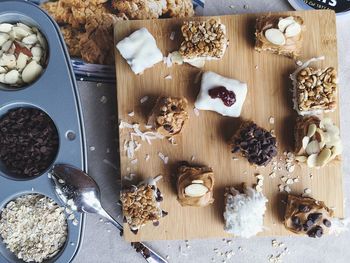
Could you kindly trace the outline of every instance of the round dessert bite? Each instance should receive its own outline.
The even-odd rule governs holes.
[[[9,202],[0,212],[0,235],[9,250],[19,258],[25,262],[42,262],[52,258],[59,253],[66,241],[67,237],[67,220],[64,212],[64,208],[60,207],[54,200],[39,194],[27,194],[19,197]]]
[[[29,26],[22,23],[17,23],[13,24],[7,23],[0,23],[0,84],[5,84],[5,87],[21,87],[29,84],[38,79],[47,63],[47,44],[45,39],[36,27]]]
[[[302,197],[291,195],[289,195],[285,214],[285,219],[284,223],[286,228],[291,231],[298,234],[305,234],[313,238],[317,237],[321,237],[324,233],[328,231],[332,225],[333,217],[333,211],[326,206],[323,201],[318,201],[312,198],[308,197]]]
[[[207,110],[214,111],[224,116],[239,117],[247,94],[247,84],[246,84],[234,79],[227,78],[213,72],[206,72],[202,74],[201,89],[198,95],[195,103],[195,107],[200,110]]]
[[[342,152],[342,145],[340,137],[339,129],[330,118],[325,118],[321,120],[316,116],[310,116],[306,117],[298,117],[297,120],[295,130],[295,146],[296,160],[299,162],[306,162],[309,168],[318,167],[322,167],[338,157]]]
[[[225,226],[224,228],[226,232],[233,234],[240,237],[249,238],[263,231],[263,219],[266,209],[266,204],[268,201],[265,196],[261,193],[250,187],[246,187],[244,184],[243,189],[243,193],[240,192],[233,187],[226,188],[225,199],[225,213],[224,211]]]
[[[211,168],[207,167],[199,167],[191,166],[187,164],[182,164],[184,165],[179,166],[177,172],[177,188],[178,200],[182,206],[191,206],[204,207],[214,202],[213,196],[214,178],[214,174]]]
[[[183,98],[159,97],[149,117],[148,121],[148,125],[152,126],[158,133],[166,137],[171,137],[180,133],[182,130],[188,118],[187,106],[188,104],[187,99]]]
[[[122,207],[124,217],[124,221],[129,225],[131,231],[135,234],[137,234],[140,228],[149,222],[153,222],[153,226],[158,226],[160,219],[169,214],[161,209],[160,204],[163,200],[163,197],[159,189],[156,184],[162,177],[158,175],[154,180],[153,178],[143,181],[136,186],[132,185],[123,189],[121,192],[121,198],[120,200]]]
[[[40,109],[19,107],[10,110],[0,118],[0,143],[2,146],[0,150],[0,161],[2,164],[1,168],[5,174],[19,178],[25,178],[40,175],[52,164],[57,154],[59,143],[58,132],[55,125],[49,116]]]
[[[249,121],[245,121],[238,130],[233,137],[231,144],[232,148],[232,153],[241,155],[246,158],[249,162],[258,166],[265,166],[277,155],[277,151],[276,138],[269,132],[263,128],[259,127],[253,122]]]

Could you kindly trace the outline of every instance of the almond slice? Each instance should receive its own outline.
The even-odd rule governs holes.
[[[1,23],[0,26],[0,32],[8,33],[9,32],[12,30],[13,25],[12,25],[8,23]]]
[[[308,155],[317,154],[321,151],[320,150],[319,144],[317,140],[314,140],[310,142],[307,146],[305,150]]]
[[[316,124],[313,123],[309,125],[307,135],[310,139],[313,135],[314,135],[317,129],[317,128]]]
[[[200,197],[206,194],[209,190],[207,187],[202,184],[190,184],[192,185],[188,185],[184,190],[186,195],[192,197]]]
[[[307,157],[305,156],[301,156],[303,155],[299,156],[296,156],[295,159],[297,162],[302,162],[303,163],[307,161]]]
[[[306,149],[307,145],[309,144],[310,138],[311,137],[306,136],[304,138],[303,136],[302,143],[302,148],[305,149]]]
[[[10,71],[5,75],[4,82],[7,84],[16,84],[16,83],[19,79],[19,72],[16,70],[12,70]]]
[[[34,81],[41,73],[43,69],[41,65],[40,65],[35,61],[33,60],[25,67],[22,73],[22,80],[26,83],[30,83]]]
[[[317,162],[317,158],[318,154],[314,154],[310,155],[307,159],[307,163],[308,167],[312,168],[315,167],[316,167]]]
[[[0,46],[2,46],[10,37],[8,34],[4,33],[0,33]]]
[[[32,45],[36,43],[37,43],[38,39],[36,34],[32,34],[22,39],[22,41],[23,43],[28,45]]]
[[[7,71],[5,68],[0,66],[0,75],[2,73],[6,73]]]
[[[278,27],[281,32],[284,32],[287,27],[295,22],[294,18],[292,17],[289,17],[285,18],[281,18],[278,23]]]
[[[326,148],[324,148],[319,154],[317,157],[316,164],[317,166],[321,166],[321,167],[325,165],[329,160],[330,156],[331,158],[332,152],[330,149]]]
[[[288,37],[293,37],[299,35],[301,32],[301,27],[299,23],[295,22],[291,24],[285,29],[285,36]]]
[[[202,180],[193,180],[192,183],[195,184],[202,184],[205,182]]]
[[[19,54],[17,60],[17,69],[21,71],[26,65],[28,60],[28,56],[22,53],[22,52],[20,53]]]
[[[277,29],[273,28],[272,28],[265,31],[265,36],[267,40],[273,44],[278,45],[285,45],[286,41],[285,37],[281,31]]]

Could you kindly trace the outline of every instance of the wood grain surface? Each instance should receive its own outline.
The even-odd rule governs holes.
[[[136,173],[138,180],[162,174],[164,179],[158,185],[165,197],[161,207],[170,214],[162,220],[157,228],[150,224],[142,228],[137,235],[132,234],[125,224],[125,239],[131,241],[207,238],[214,237],[230,237],[223,231],[224,189],[228,186],[237,186],[244,182],[251,186],[257,182],[254,174],[261,173],[265,176],[263,191],[269,201],[264,221],[266,229],[261,235],[265,236],[276,235],[293,235],[283,227],[284,201],[287,194],[279,192],[278,185],[282,183],[280,177],[287,174],[283,164],[281,170],[277,170],[276,178],[270,178],[271,166],[257,169],[249,164],[245,159],[233,160],[227,142],[243,119],[248,119],[269,130],[274,129],[278,141],[279,153],[278,159],[283,158],[283,152],[293,150],[293,128],[297,114],[292,110],[291,83],[289,76],[296,68],[294,61],[285,57],[267,53],[259,53],[254,50],[254,23],[259,14],[218,16],[226,26],[230,43],[223,60],[207,62],[203,70],[209,70],[248,83],[248,93],[241,115],[241,119],[224,117],[214,112],[201,111],[197,117],[192,109],[201,83],[196,81],[200,69],[185,65],[174,65],[169,68],[164,64],[160,63],[145,71],[143,75],[134,75],[126,61],[116,52],[117,94],[119,119],[130,123],[139,122],[142,130],[155,100],[159,95],[185,97],[189,100],[189,120],[181,136],[176,138],[178,146],[173,146],[166,140],[154,141],[151,146],[142,141],[142,147],[136,154],[137,164],[131,164],[123,149],[123,142],[128,139],[128,131],[120,130],[120,144],[121,174],[122,178],[132,173]],[[326,59],[313,65],[319,67],[338,66],[335,16],[332,11],[301,11],[277,13],[281,15],[299,15],[304,19],[306,26],[303,49],[300,59],[304,60],[317,56],[324,55]],[[204,208],[181,207],[177,200],[175,186],[174,173],[177,163],[183,160],[212,167],[215,173],[214,204]],[[312,197],[325,201],[328,206],[335,209],[335,216],[343,217],[343,196],[341,162],[336,161],[321,169],[310,169],[302,165],[297,165],[292,178],[299,176],[301,180],[291,186],[293,194],[302,194],[305,188],[310,188]],[[170,52],[178,49],[181,39],[180,29],[183,19],[163,19],[144,21],[120,21],[115,26],[115,43],[142,27],[146,27],[155,38],[159,47],[165,56]],[[159,151],[170,158],[166,166],[158,156]],[[339,110],[329,115],[339,125]],[[145,96],[149,96],[149,100],[141,105],[139,100]],[[275,118],[275,124],[269,124],[270,115]],[[170,39],[171,32],[175,32],[175,40]],[[205,20],[209,17],[197,17],[192,19]],[[136,112],[133,118],[127,114],[132,111]],[[149,161],[145,160],[146,153],[150,155]],[[173,78],[170,81],[164,78],[169,75]]]

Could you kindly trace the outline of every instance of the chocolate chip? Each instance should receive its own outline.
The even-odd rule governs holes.
[[[162,213],[162,217],[164,217],[168,215],[168,212],[167,212],[163,210]]]
[[[310,220],[314,222],[315,223],[322,217],[322,213],[312,213],[308,215],[308,220]]]
[[[306,213],[310,211],[310,210],[309,206],[302,204],[300,204],[298,208],[300,212]]]
[[[319,226],[315,226],[315,227],[308,231],[307,234],[308,236],[313,238],[317,237],[321,237],[323,234],[323,228]]]
[[[155,226],[159,226],[159,221],[154,221],[153,224]]]
[[[332,222],[327,219],[324,219],[323,222],[324,225],[329,228],[329,226],[330,228],[332,224],[330,223]]]
[[[132,233],[136,235],[138,233],[138,229],[130,229]]]
[[[44,172],[53,162],[58,150],[58,132],[52,120],[41,110],[33,108],[17,108],[9,111],[3,116],[0,119],[0,142],[1,148],[0,155],[0,159],[9,174],[24,177],[36,176]]]
[[[295,216],[292,217],[292,222],[294,226],[298,227],[301,226],[301,221],[299,217]]]

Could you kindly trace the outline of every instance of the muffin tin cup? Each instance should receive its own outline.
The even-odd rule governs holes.
[[[0,2],[0,23],[7,22],[11,23],[20,22],[37,27],[46,39],[48,46],[48,60],[47,65],[41,76],[33,83],[24,88],[16,89],[6,89],[0,87],[0,116],[4,115],[8,110],[20,107],[31,107],[41,109],[51,118],[57,128],[59,139],[59,145],[56,157],[52,165],[43,173],[37,176],[18,179],[6,173],[5,169],[0,170],[0,210],[10,201],[24,194],[39,193],[52,199],[62,206],[63,205],[55,194],[48,172],[54,164],[61,163],[69,164],[86,171],[87,167],[83,125],[79,99],[77,92],[77,87],[67,51],[57,25],[48,15],[35,5],[25,1],[12,0]],[[78,226],[73,225],[72,221],[67,219],[68,227],[68,234],[66,243],[59,253],[54,257],[45,261],[46,263],[57,262],[66,263],[72,261],[78,250],[81,240],[85,216],[75,212],[75,217],[78,221]],[[23,262],[8,250],[0,237],[0,262]]]

